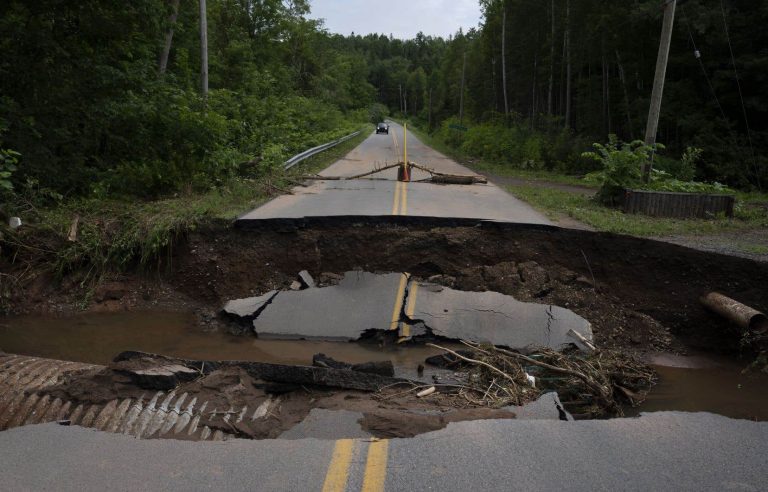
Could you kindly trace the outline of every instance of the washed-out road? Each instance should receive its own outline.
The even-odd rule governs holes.
[[[295,187],[290,195],[282,195],[239,218],[238,225],[246,227],[250,223],[276,220],[321,217],[367,216],[372,217],[398,216],[466,219],[533,224],[551,224],[547,218],[494,184],[450,185],[423,182],[430,174],[415,169],[409,183],[397,181],[397,169],[389,169],[362,179],[336,180],[316,180],[303,187]],[[406,145],[408,161],[447,174],[471,175],[475,173],[427,146],[409,131],[405,135],[404,127],[391,121],[389,135],[373,133],[360,145],[343,158],[320,173],[324,177],[352,177],[403,161]]]
[[[82,428],[49,424],[21,427],[0,433],[0,491],[158,490],[366,491],[567,490],[723,490],[764,491],[768,482],[768,423],[731,419],[710,414],[666,412],[646,414],[637,418],[588,421],[560,421],[554,407],[535,418],[452,423],[445,429],[408,439],[371,439],[356,422],[362,415],[341,412],[327,413],[313,422],[306,421],[275,440],[256,441],[194,442],[167,440],[144,440]],[[373,217],[400,216],[455,218],[548,225],[548,219],[494,185],[439,185],[418,181],[428,176],[417,171],[410,183],[397,182],[394,168],[364,180],[318,180],[273,200],[238,219],[239,225],[316,217],[368,216]],[[403,127],[392,123],[390,135],[371,135],[347,156],[322,172],[323,176],[352,176],[401,161],[404,141]],[[409,160],[444,173],[468,174],[472,172],[426,146],[411,134],[407,135]],[[385,298],[385,315],[392,307],[392,296],[389,292]]]

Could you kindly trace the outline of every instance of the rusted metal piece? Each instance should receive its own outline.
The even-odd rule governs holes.
[[[757,310],[728,297],[716,292],[712,292],[700,299],[703,305],[712,311],[733,322],[743,329],[755,334],[763,334],[768,333],[768,317],[763,313]]]

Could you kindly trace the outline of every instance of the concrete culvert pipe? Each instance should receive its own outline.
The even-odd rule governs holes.
[[[702,304],[712,311],[733,322],[743,329],[752,333],[760,335],[765,334],[768,330],[768,317],[763,313],[757,310],[728,297],[716,292],[712,292],[701,299]]]

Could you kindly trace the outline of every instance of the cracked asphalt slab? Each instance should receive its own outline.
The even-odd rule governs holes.
[[[335,440],[311,439],[259,441],[232,440],[221,443],[203,443],[145,440],[54,424],[23,427],[0,433],[0,472],[3,477],[3,489],[11,492],[30,490],[102,490],[107,483],[112,490],[255,490],[502,490],[734,490],[763,491],[768,478],[766,451],[768,423],[730,419],[706,413],[659,412],[635,418],[594,421],[497,420],[451,423],[446,429],[411,438],[375,441],[366,438]]]
[[[237,222],[240,227],[254,222],[284,219],[299,219],[311,217],[335,217],[358,216],[380,217],[391,216],[431,217],[532,224],[551,225],[551,221],[528,205],[493,184],[455,185],[436,184],[418,181],[430,177],[427,173],[415,169],[410,183],[397,182],[397,169],[390,169],[376,174],[370,179],[342,180],[313,180],[303,187],[294,187],[291,195],[282,195],[239,218]],[[353,176],[402,161],[403,127],[391,122],[390,135],[371,134],[364,142],[345,157],[321,172],[321,176]],[[471,175],[475,173],[420,142],[412,133],[408,132],[408,160],[444,173]]]
[[[427,334],[455,340],[461,339],[519,349],[534,346],[550,347],[556,350],[580,341],[570,334],[572,330],[589,341],[593,339],[591,324],[571,310],[552,305],[518,301],[511,296],[493,292],[466,292],[416,280],[406,273],[375,274],[361,271],[346,272],[338,285],[294,291],[271,292],[260,297],[229,301],[223,312],[252,320],[253,330],[258,337],[267,339],[349,341],[358,340],[368,332],[399,330],[398,335],[405,338]]]

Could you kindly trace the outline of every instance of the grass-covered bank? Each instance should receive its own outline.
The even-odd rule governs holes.
[[[594,174],[566,174],[545,169],[530,169],[496,161],[489,161],[475,155],[470,154],[444,140],[441,130],[430,134],[417,124],[410,122],[408,128],[424,143],[478,172],[502,178],[514,178],[526,183],[507,187],[510,192],[546,212],[553,218],[564,215],[580,221],[598,230],[635,235],[645,237],[675,234],[703,234],[762,227],[768,227],[768,193],[732,191],[737,201],[734,219],[716,218],[709,220],[687,220],[656,218],[639,215],[627,215],[614,208],[607,207],[601,204],[589,194],[591,188],[597,193],[601,185]],[[584,191],[580,193],[575,193],[551,186],[553,184],[580,186]]]
[[[551,218],[555,220],[564,215],[584,223],[597,230],[643,237],[654,237],[687,234],[710,234],[756,228],[768,227],[768,211],[748,202],[740,201],[736,209],[734,218],[692,219],[683,219],[660,218],[624,213],[616,209],[603,206],[590,196],[539,186],[508,186],[507,188],[512,194],[542,210]]]
[[[163,267],[177,240],[206,221],[230,221],[274,196],[288,191],[296,182],[296,177],[304,173],[318,171],[341,157],[358,145],[369,135],[370,125],[364,125],[360,135],[305,161],[288,172],[278,168],[252,178],[242,177],[232,179],[205,192],[190,192],[153,200],[140,200],[128,198],[77,198],[38,206],[31,200],[20,196],[14,211],[22,218],[23,226],[15,230],[8,229],[5,219],[0,227],[0,299],[7,299],[11,291],[42,271],[51,272],[58,276],[75,271],[79,272],[79,281],[84,287],[106,274],[137,268],[150,270]]]

